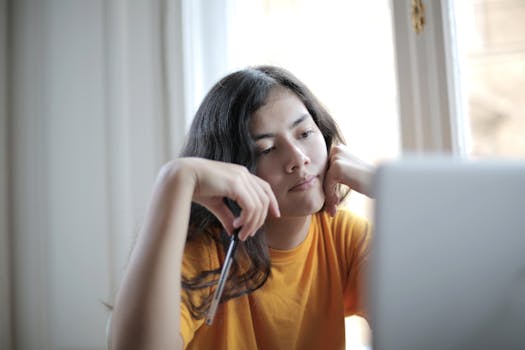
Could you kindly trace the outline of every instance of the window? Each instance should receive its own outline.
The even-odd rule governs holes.
[[[525,102],[523,93],[525,89],[525,33],[525,2],[518,0],[469,0],[455,2],[456,26],[458,49],[461,55],[460,70],[464,91],[467,115],[470,126],[469,142],[467,152],[474,157],[486,156],[525,157]]]

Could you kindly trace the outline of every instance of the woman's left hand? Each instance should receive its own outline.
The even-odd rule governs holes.
[[[349,186],[349,188],[372,198],[372,179],[375,171],[375,167],[352,155],[346,145],[336,145],[331,148],[328,158],[328,162],[327,169],[324,180],[325,202],[325,210],[333,216],[334,216],[340,200],[336,190],[339,183]]]

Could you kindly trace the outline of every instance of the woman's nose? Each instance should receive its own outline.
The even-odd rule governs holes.
[[[286,164],[286,172],[290,174],[296,171],[302,167],[310,163],[310,158],[306,154],[303,149],[294,144],[290,143],[288,152],[288,160]]]

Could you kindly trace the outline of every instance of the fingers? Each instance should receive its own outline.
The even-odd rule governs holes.
[[[233,234],[235,228],[233,224],[235,218],[233,214],[227,206],[222,201],[216,198],[217,206],[212,209],[212,213],[217,217],[228,234]]]
[[[254,180],[247,176],[240,179],[240,184],[237,195],[234,199],[239,205],[241,208],[241,215],[235,219],[233,223],[234,227],[237,228],[241,227],[239,234],[239,238],[242,240],[246,240],[248,236],[252,235],[255,230],[259,227],[260,217],[264,209],[264,203],[259,197],[257,189],[254,186]]]
[[[326,172],[324,184],[325,200],[325,209],[332,217],[335,216],[337,208],[340,198],[338,197],[337,190],[338,181],[335,180],[330,172],[330,169]]]
[[[236,192],[233,199],[238,203],[242,210],[240,216],[233,221],[233,227],[237,228],[242,227],[239,233],[239,238],[244,241],[249,237],[254,235],[259,228],[263,225],[269,212],[273,215],[278,217],[280,214],[276,198],[268,183],[254,175],[247,172],[246,176],[241,177],[237,183]]]
[[[327,170],[325,192],[330,199],[331,202],[336,199],[331,195],[331,187],[336,183],[341,183],[350,187],[351,189],[361,193],[369,197],[372,197],[372,180],[375,170],[374,166],[367,163],[350,153],[347,147],[343,145],[335,145],[330,151]]]
[[[246,167],[240,165],[197,158],[187,158],[184,163],[191,169],[191,173],[195,178],[195,188],[192,200],[207,208],[215,215],[230,234],[237,228],[242,227],[239,233],[239,238],[243,240],[254,234],[264,223],[268,214],[280,216],[277,200],[268,183],[248,171]],[[235,218],[223,201],[223,197],[227,197],[237,202],[241,209],[240,217]]]
[[[270,185],[265,181],[257,177],[258,181],[260,181],[260,182],[265,194],[269,197],[270,202],[269,204],[269,208],[271,212],[272,215],[276,217],[280,217],[281,216],[279,207],[277,199]]]
[[[337,186],[339,182],[338,175],[338,166],[337,162],[339,149],[335,145],[330,151],[328,162],[327,170],[325,174],[324,182],[323,186],[325,194],[325,211],[329,213],[332,217],[336,215],[337,206],[340,200],[338,196],[337,190]]]

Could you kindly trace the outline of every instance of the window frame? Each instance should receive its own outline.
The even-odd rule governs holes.
[[[391,1],[392,7],[397,73],[399,112],[402,148],[403,153],[445,153],[462,156],[467,155],[467,137],[469,131],[465,116],[462,98],[463,93],[459,77],[459,57],[456,42],[452,0],[432,0],[424,3],[425,9],[425,24],[422,31],[418,35],[412,27],[411,10],[412,0]]]

